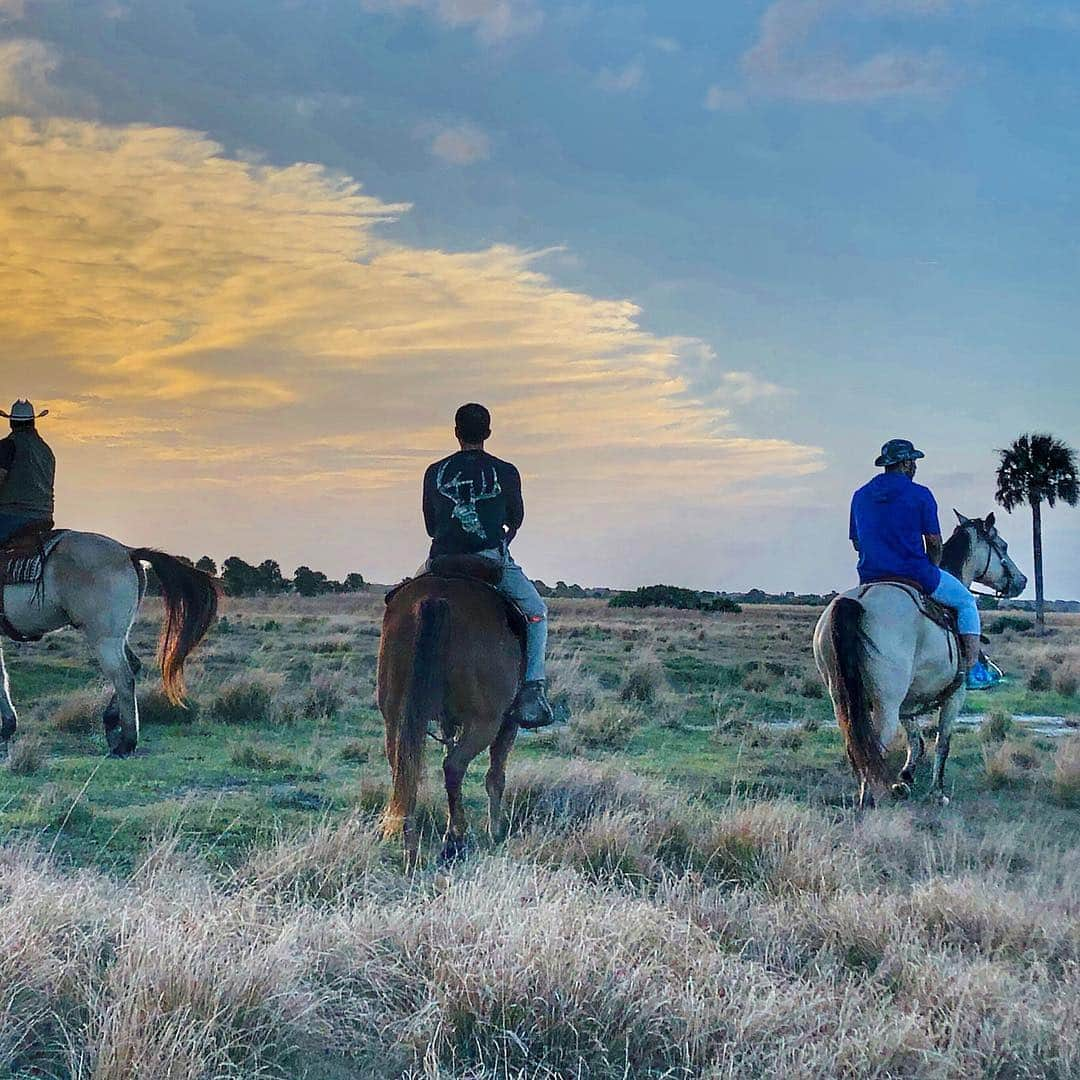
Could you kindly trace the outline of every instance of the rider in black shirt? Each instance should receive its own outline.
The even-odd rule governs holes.
[[[497,561],[504,569],[498,589],[521,608],[528,619],[525,679],[515,706],[518,722],[523,728],[539,728],[553,723],[553,715],[545,693],[545,658],[547,635],[547,609],[536,588],[508,552],[525,516],[518,468],[485,452],[483,446],[490,434],[490,413],[479,404],[466,404],[457,411],[454,430],[461,450],[428,467],[423,482],[423,509],[426,528],[432,540],[430,557],[457,554],[471,554]]]

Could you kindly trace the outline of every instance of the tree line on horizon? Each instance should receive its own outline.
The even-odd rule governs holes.
[[[330,579],[327,574],[304,565],[297,567],[291,578],[285,576],[279,563],[272,559],[267,559],[256,565],[251,564],[238,556],[230,556],[219,566],[212,557],[205,555],[194,561],[181,555],[178,559],[220,580],[226,594],[232,596],[276,595],[291,593],[303,596],[314,596],[337,593],[357,593],[363,591],[367,584],[362,574],[355,572],[350,573],[341,581]],[[148,592],[157,593],[159,588],[148,570]]]
[[[1080,471],[1075,450],[1063,441],[1044,432],[1021,435],[1007,447],[998,450],[996,501],[1008,512],[1026,505],[1033,514],[1033,548],[1036,624],[1043,630],[1045,605],[1043,584],[1042,505],[1053,507],[1059,502],[1075,507],[1080,501]],[[324,573],[304,565],[297,567],[291,578],[285,576],[277,560],[267,559],[255,566],[236,556],[230,556],[219,566],[212,557],[205,555],[195,561],[180,556],[182,561],[218,578],[229,596],[273,595],[291,593],[303,596],[360,592],[367,586],[363,574],[351,572],[341,581],[331,579]],[[612,606],[683,606],[730,611],[740,603],[775,603],[816,604],[827,603],[837,594],[771,594],[758,589],[730,594],[685,589],[664,585],[646,586],[634,591],[584,587],[559,581],[552,587],[537,579],[536,588],[544,597],[608,599]],[[159,592],[152,571],[148,571],[148,587],[151,592]],[[998,606],[981,597],[982,607],[992,609]]]

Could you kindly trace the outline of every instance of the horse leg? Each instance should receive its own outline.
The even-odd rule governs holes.
[[[869,780],[864,774],[861,778],[858,808],[860,810],[873,809],[876,804]]]
[[[462,784],[469,764],[479,751],[466,743],[451,747],[444,760],[443,767],[445,784],[448,800],[448,819],[443,848],[439,857],[440,863],[451,863],[464,853],[468,826],[464,811],[461,795]]]
[[[952,728],[963,702],[965,694],[962,687],[943,705],[940,714],[933,767],[931,794],[943,806],[948,805],[949,800],[944,791],[944,780],[945,764],[949,756]]]
[[[0,741],[5,742],[15,734],[17,725],[17,716],[10,695],[10,684],[2,649],[0,649]]]
[[[883,756],[895,739],[900,727],[900,704],[881,701],[872,708],[873,726],[877,733]],[[906,798],[910,791],[906,785],[894,784],[891,788],[891,792],[895,797]]]
[[[905,730],[907,742],[907,755],[897,783],[893,785],[893,793],[899,798],[908,798],[911,793],[911,786],[914,782],[916,769],[925,754],[925,742],[921,734],[917,717],[902,717],[901,722]]]
[[[133,753],[138,743],[139,729],[138,710],[135,687],[135,674],[129,662],[126,637],[109,637],[95,643],[95,653],[104,674],[114,687],[114,692],[104,712],[103,721],[106,738],[111,756],[122,757]]]
[[[489,803],[488,827],[491,840],[497,844],[506,837],[507,823],[502,807],[502,802],[505,785],[505,766],[517,732],[517,724],[506,720],[490,750],[490,762],[485,782]]]

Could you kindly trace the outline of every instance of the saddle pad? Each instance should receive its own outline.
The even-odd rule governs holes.
[[[44,537],[40,549],[29,553],[22,549],[12,555],[0,549],[0,584],[7,585],[37,584],[42,578],[44,562],[69,530],[55,530]]]

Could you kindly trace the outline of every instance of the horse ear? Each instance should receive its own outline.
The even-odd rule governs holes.
[[[972,520],[966,517],[954,508],[954,513],[956,516],[960,525],[962,526],[968,524]]]
[[[996,520],[996,516],[994,512],[992,512],[985,518],[985,525],[988,530],[994,528]]]

